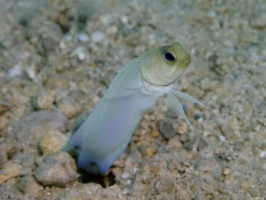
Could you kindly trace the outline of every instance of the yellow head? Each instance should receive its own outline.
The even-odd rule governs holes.
[[[142,61],[141,62],[140,68],[143,79],[147,82],[154,85],[159,85],[161,86],[168,85],[175,81],[180,74],[187,68],[191,61],[190,56],[185,50],[182,45],[176,42],[174,44],[152,49],[138,58]]]

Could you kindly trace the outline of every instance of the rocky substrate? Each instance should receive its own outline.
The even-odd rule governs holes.
[[[266,195],[266,41],[265,33],[266,27],[265,0],[256,0],[212,1],[208,0],[190,1],[166,1],[138,0],[130,1],[54,0],[0,1],[0,186],[0,199],[7,199],[163,199],[264,199]],[[117,72],[130,60],[153,47],[170,44],[176,41],[180,42],[191,54],[192,62],[189,68],[175,83],[175,88],[195,97],[208,107],[207,109],[187,102],[181,102],[193,127],[192,131],[183,119],[170,110],[166,99],[162,97],[144,117],[140,125],[135,132],[126,151],[103,177],[90,175],[78,169],[74,158],[61,150],[72,133],[89,114],[102,97]]]

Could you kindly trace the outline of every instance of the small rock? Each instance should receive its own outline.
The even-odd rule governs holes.
[[[0,98],[0,113],[2,113],[6,111],[11,109],[12,108],[12,104],[8,101],[2,100]]]
[[[93,32],[91,37],[93,42],[99,42],[105,38],[105,34],[103,32],[99,31],[95,31],[94,34]]]
[[[154,138],[158,138],[160,135],[159,131],[157,129],[153,129],[150,134],[151,137]]]
[[[164,121],[160,122],[159,126],[160,132],[164,138],[168,140],[169,139],[175,135],[176,135],[177,131],[177,127],[173,121],[168,119],[165,119],[167,120],[162,120]]]
[[[151,156],[152,156],[156,153],[157,149],[157,147],[155,146],[150,146],[146,148],[146,155],[150,157]]]
[[[266,157],[266,151],[262,151],[259,153],[259,157],[264,158]]]
[[[31,101],[33,108],[37,109],[46,110],[52,107],[54,100],[54,94],[55,96],[54,92],[50,91],[52,92],[40,91],[37,95],[32,97],[31,100]]]
[[[37,75],[36,66],[34,65],[30,65],[32,66],[28,66],[25,70],[25,73],[30,80],[38,81],[37,80]]]
[[[166,178],[160,177],[155,183],[154,187],[155,191],[157,194],[168,193],[173,193],[174,189],[175,189],[175,185],[174,178],[169,178],[171,177]]]
[[[18,151],[21,149],[17,148],[17,142],[12,138],[8,138],[8,137],[6,138],[1,138],[0,141],[0,169],[2,169],[4,164],[9,160],[11,160]]]
[[[10,69],[8,73],[9,77],[12,77],[10,78],[22,75],[22,71],[24,71],[20,68],[22,67],[18,65],[16,65],[11,69]]]
[[[63,88],[68,88],[69,86],[69,80],[67,78],[60,76],[57,74],[53,74],[49,75],[45,78],[47,87],[52,88],[57,88],[57,91],[59,88],[59,90]]]
[[[230,175],[231,173],[230,169],[228,168],[227,168],[223,170],[223,175]]]
[[[124,172],[120,177],[123,179],[125,179],[129,178],[130,174],[128,172]]]
[[[51,51],[55,50],[59,43],[57,40],[57,38],[47,37],[41,39],[41,44],[44,52]]]
[[[79,61],[81,61],[85,60],[87,54],[87,50],[83,47],[82,46],[78,46],[71,54],[72,57],[77,57]]]
[[[40,139],[39,145],[40,149],[43,154],[50,154],[55,153],[59,151],[60,151],[65,144],[67,140],[67,136],[58,131],[50,131]]]
[[[40,138],[46,134],[48,132],[53,131],[57,131],[64,132],[66,129],[67,120],[65,116],[62,114],[58,112],[48,111],[39,111],[27,116],[23,117],[19,120],[15,122],[12,126],[13,131],[15,139],[16,139],[18,144],[26,148],[27,148],[31,145],[35,147],[38,142],[39,142]]]
[[[19,190],[16,186],[13,180],[9,182],[4,184],[0,185],[0,190],[1,200],[5,200],[10,199],[14,200],[17,199],[15,200],[21,199],[33,199],[28,197],[30,196],[28,195],[26,195],[28,196],[23,198],[23,196]]]
[[[17,176],[21,175],[21,167],[20,165],[15,163],[7,162],[2,168],[0,172],[0,185],[2,184],[8,180]]]
[[[168,141],[169,146],[174,147],[179,149],[183,147],[182,143],[180,141],[178,136],[174,136],[176,137],[172,137],[169,141],[169,143]]]
[[[45,156],[43,158],[34,172],[34,175],[38,182],[39,182],[43,185],[48,186],[54,186],[65,187],[72,183],[77,179],[79,175],[76,171],[76,167],[74,159],[68,154],[65,152],[58,152],[58,153]]]
[[[121,21],[125,24],[129,23],[128,22],[128,17],[124,15],[125,16],[121,16]]]
[[[182,122],[178,128],[178,133],[181,134],[189,133],[189,131],[188,124],[186,122]]]
[[[19,190],[25,194],[29,195],[30,197],[37,198],[39,195],[42,188],[41,187],[32,176],[25,176],[20,178],[16,181],[16,185]]]
[[[82,108],[78,101],[77,101],[73,98],[69,96],[67,97],[63,97],[59,100],[57,104],[59,109],[64,113],[64,115],[68,117],[68,118],[72,118],[76,116],[80,113]]]
[[[0,131],[6,128],[9,122],[8,115],[3,114],[5,115],[0,115]]]
[[[251,19],[250,24],[253,28],[259,29],[263,29],[266,28],[266,13],[260,13],[258,14]]]
[[[115,35],[118,31],[118,30],[117,26],[113,25],[114,26],[110,26],[107,30],[106,33],[109,35]]]
[[[87,34],[83,33],[80,33],[76,35],[76,37],[79,41],[84,42],[84,43],[89,41],[89,36]]]

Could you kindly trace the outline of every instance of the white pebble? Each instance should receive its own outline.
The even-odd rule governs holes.
[[[226,139],[223,135],[220,135],[219,137],[220,141],[224,142]]]
[[[266,151],[261,151],[259,155],[259,157],[263,158],[266,157]]]
[[[99,42],[105,38],[105,34],[104,33],[100,31],[95,31],[97,32],[92,33],[92,37],[91,35],[92,41],[97,42]]]
[[[81,61],[85,59],[86,57],[86,49],[84,47],[80,46],[78,47],[72,52],[71,56],[75,57],[76,55],[77,57],[80,61]]]
[[[10,69],[8,73],[9,77],[13,77],[20,76],[22,73],[21,67],[19,65],[15,65],[12,69]]]
[[[124,172],[120,177],[123,179],[125,179],[129,178],[130,174],[128,172]]]
[[[121,20],[124,24],[128,23],[128,19],[127,16],[123,16],[122,15]]]
[[[76,37],[79,41],[84,42],[84,43],[89,41],[89,36],[88,35],[83,33],[80,33],[76,35]]]

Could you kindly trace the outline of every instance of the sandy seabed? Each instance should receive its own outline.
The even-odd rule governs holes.
[[[1,0],[0,5],[0,191],[0,199],[156,199],[254,199],[258,200],[266,198],[266,13],[266,2],[262,0],[220,0],[216,1],[206,0],[193,1],[181,0],[145,0],[121,1],[64,0],[44,1],[24,0],[18,1],[14,0],[6,1]],[[190,53],[192,62],[187,70],[175,83],[175,89],[193,95],[209,108],[181,101],[194,130],[190,130],[184,119],[170,110],[166,98],[161,98],[145,116],[136,130],[126,151],[103,177],[92,176],[77,169],[75,160],[68,154],[60,150],[82,119],[89,114],[102,97],[115,75],[128,61],[154,47],[170,44],[176,41],[180,42]]]

